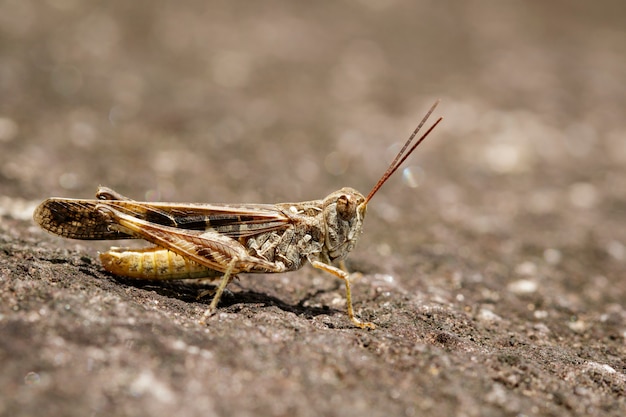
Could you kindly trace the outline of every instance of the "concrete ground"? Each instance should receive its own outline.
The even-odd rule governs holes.
[[[620,1],[526,1],[405,2],[400,0],[339,2],[146,1],[0,0],[0,415],[127,416],[622,416],[626,414],[626,53],[625,4]],[[355,329],[347,319],[342,282],[308,266],[296,272],[274,275],[239,275],[206,327],[197,323],[211,299],[196,299],[204,286],[188,282],[161,285],[113,277],[101,268],[96,253],[121,242],[70,241],[47,234],[31,221],[33,207],[49,196],[91,198],[100,183],[138,200],[193,202],[269,203],[318,199],[346,185],[367,193],[419,119],[437,97],[443,122],[371,202],[360,243],[349,258],[357,315],[378,325],[374,331]]]

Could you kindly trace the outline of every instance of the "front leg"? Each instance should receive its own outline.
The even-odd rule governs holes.
[[[347,310],[348,315],[353,324],[361,328],[367,328],[374,329],[376,328],[375,324],[358,320],[354,314],[352,302],[350,282],[350,277],[348,273],[338,268],[310,258],[309,261],[313,267],[320,269],[329,273],[344,281],[346,290]]]

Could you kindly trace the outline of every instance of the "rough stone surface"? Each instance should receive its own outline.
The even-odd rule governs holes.
[[[4,416],[172,416],[626,416],[626,121],[626,38],[623,1],[525,1],[405,2],[401,0],[340,2],[139,1],[5,0],[0,2],[0,414]],[[100,267],[96,253],[121,242],[66,241],[44,233],[30,219],[35,204],[50,196],[90,198],[100,183],[139,200],[266,203],[318,199],[345,185],[366,192],[435,98],[443,99],[436,113],[446,120],[370,204],[364,233],[348,264],[355,273],[354,296],[358,315],[379,325],[373,332],[354,329],[346,318],[342,283],[309,267],[284,275],[244,275],[230,285],[217,314],[205,328],[196,322],[210,301],[195,297],[203,287],[193,283],[138,283],[110,276]]]

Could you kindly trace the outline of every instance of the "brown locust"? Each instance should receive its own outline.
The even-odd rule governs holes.
[[[437,101],[424,117],[375,186],[366,197],[353,188],[343,188],[328,195],[325,199],[296,203],[262,204],[207,204],[140,202],[129,199],[110,189],[101,186],[93,200],[56,198],[45,200],[35,210],[34,219],[43,229],[66,238],[93,240],[126,239],[140,238],[157,245],[150,248],[135,250],[114,247],[99,256],[104,268],[112,274],[138,279],[161,280],[203,278],[220,280],[210,305],[203,315],[201,322],[205,322],[216,309],[225,287],[238,273],[276,273],[299,270],[307,261],[314,267],[323,270],[344,281],[348,315],[353,324],[361,328],[375,328],[374,324],[358,320],[353,309],[349,274],[341,262],[354,247],[361,232],[368,203],[380,188],[442,119],[441,117],[412,145],[413,139],[437,106]]]

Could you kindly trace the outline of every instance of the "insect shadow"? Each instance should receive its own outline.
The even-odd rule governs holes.
[[[237,291],[226,290],[220,302],[221,309],[231,309],[238,306],[235,310],[240,310],[246,305],[253,305],[265,307],[276,307],[283,311],[306,317],[314,317],[322,315],[331,315],[342,311],[324,305],[320,307],[305,305],[309,301],[322,294],[336,291],[341,288],[341,282],[332,288],[318,289],[308,294],[295,304],[288,303],[281,299],[271,295],[266,292],[242,288]],[[165,297],[177,299],[189,303],[198,303],[209,304],[216,285],[205,284],[193,279],[187,280],[157,281],[152,282],[143,280],[130,279],[106,273],[107,277],[123,285],[153,292]],[[207,293],[204,297],[202,293]]]

